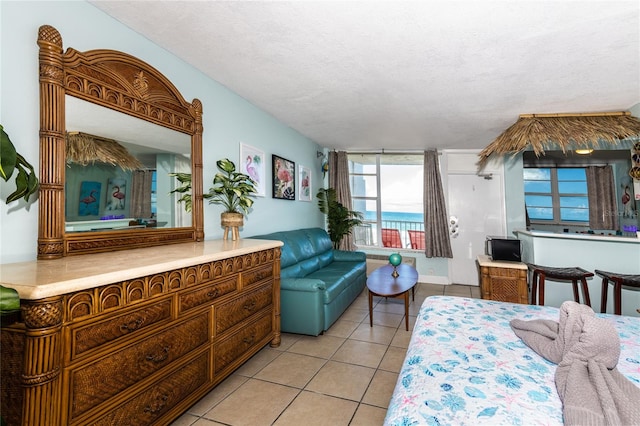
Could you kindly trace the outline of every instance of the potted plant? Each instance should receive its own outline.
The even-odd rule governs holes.
[[[226,158],[216,161],[216,164],[220,171],[216,174],[213,180],[213,186],[203,197],[209,200],[210,204],[221,204],[225,209],[221,216],[221,225],[227,229],[231,228],[234,229],[233,238],[235,240],[237,236],[237,228],[243,225],[243,221],[244,215],[248,214],[250,209],[254,202],[253,198],[257,192],[257,183],[246,174],[238,172],[234,163]],[[225,230],[225,240],[227,236],[227,232]]]
[[[192,198],[191,194],[192,182],[192,175],[189,173],[170,173],[169,176],[174,176],[178,181],[181,184],[169,193],[172,193],[182,194],[177,201],[179,203],[183,202],[185,203],[184,207],[186,212],[192,212]]]
[[[8,135],[4,130],[2,125],[0,125],[0,175],[4,181],[9,181],[15,171],[17,171],[15,178],[16,189],[7,197],[6,202],[8,204],[21,198],[28,202],[31,195],[37,192],[38,188],[38,181],[33,166],[25,160],[23,156],[17,152]]]
[[[341,204],[337,199],[336,193],[334,188],[321,188],[316,195],[318,199],[318,205],[321,212],[327,215],[328,227],[328,233],[333,244],[334,249],[338,249],[343,238],[347,235],[351,234],[353,228],[362,224],[363,216],[360,212],[350,210]]]

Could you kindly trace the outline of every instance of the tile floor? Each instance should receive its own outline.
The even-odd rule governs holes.
[[[369,324],[367,290],[363,292],[325,334],[316,337],[283,333],[281,347],[275,348],[265,347],[174,422],[170,426],[255,425],[381,425],[402,364],[419,308],[426,297],[433,295],[450,295],[480,298],[479,287],[456,285],[445,286],[419,283],[416,288],[415,299],[409,306],[409,331],[405,330],[404,307],[402,299],[374,298],[373,328]]]

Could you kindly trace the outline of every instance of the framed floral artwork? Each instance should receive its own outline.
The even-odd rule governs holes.
[[[295,170],[295,162],[283,158],[276,155],[272,155],[273,171],[272,179],[273,183],[273,198],[289,200],[295,200],[296,185]]]
[[[257,191],[256,196],[264,197],[266,194],[266,183],[267,177],[266,175],[265,156],[264,152],[252,146],[240,143],[240,152],[239,171],[251,177],[256,183],[256,187]]]
[[[298,199],[302,201],[312,201],[311,186],[311,172],[310,168],[300,165],[298,167],[299,188],[299,192]]]

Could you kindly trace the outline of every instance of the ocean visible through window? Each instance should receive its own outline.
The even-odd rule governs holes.
[[[424,230],[423,213],[395,212],[387,212],[383,211],[381,214],[382,217],[383,227],[385,222],[405,222],[416,223],[417,227],[412,229]],[[376,221],[376,211],[367,211],[363,214],[366,221]]]

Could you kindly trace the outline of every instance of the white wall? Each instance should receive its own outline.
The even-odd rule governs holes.
[[[0,121],[19,152],[37,169],[39,150],[39,99],[37,34],[40,26],[46,24],[54,26],[61,34],[64,48],[72,47],[80,51],[103,48],[123,51],[146,61],[168,77],[188,101],[198,97],[203,103],[203,142],[204,190],[208,190],[216,171],[215,161],[226,156],[238,164],[240,141],[265,151],[267,159],[266,173],[271,173],[271,154],[276,154],[311,168],[313,173],[312,194],[316,193],[321,184],[320,163],[316,156],[319,146],[192,67],[84,1],[67,1],[19,2],[0,1],[0,94]],[[276,200],[271,198],[271,190],[268,185],[266,197],[257,199],[241,233],[247,236],[283,230],[324,225],[324,218],[314,202]],[[0,264],[36,259],[37,251],[38,213],[37,201],[26,204],[21,201],[6,205],[3,200],[0,204]],[[205,204],[205,239],[221,238],[223,231],[219,224],[220,206]],[[13,187],[3,181],[0,185],[0,198],[5,199]]]

